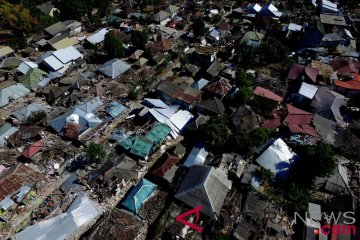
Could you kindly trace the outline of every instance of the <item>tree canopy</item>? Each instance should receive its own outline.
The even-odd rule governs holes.
[[[120,58],[124,56],[124,47],[123,43],[121,39],[117,38],[113,32],[108,32],[105,36],[104,45],[104,49],[108,56],[112,58]]]
[[[235,47],[236,52],[239,65],[243,67],[244,69],[248,69],[254,67],[261,66],[265,64],[274,63],[278,63],[285,62],[288,56],[289,49],[282,44],[282,43],[275,39],[269,38],[261,43],[259,46],[249,46],[243,43],[238,42]]]
[[[110,0],[63,0],[58,3],[58,7],[60,11],[60,16],[64,19],[74,18],[79,20],[87,14],[91,12],[96,7],[99,11],[100,16],[102,16],[106,14],[111,2]]]
[[[204,124],[202,129],[203,131],[205,141],[216,151],[220,151],[221,150],[225,147],[229,140],[231,136],[231,131],[230,126],[229,119],[225,117],[213,117],[205,124]]]
[[[309,187],[313,182],[316,177],[324,177],[332,173],[336,166],[335,155],[330,145],[321,142],[316,145],[301,147],[296,151],[300,156],[300,160],[295,162],[294,166],[292,168],[292,175],[299,186],[305,187]]]
[[[137,30],[139,31],[134,31],[131,35],[131,41],[134,46],[138,48],[144,49],[149,39],[147,31],[143,30]]]
[[[103,148],[100,144],[97,144],[93,142],[90,142],[88,146],[83,151],[84,154],[86,158],[90,161],[95,163],[99,163],[106,155],[106,153]]]
[[[1,28],[12,30],[14,30],[19,33],[23,33],[21,32],[27,33],[33,31],[37,23],[37,19],[31,15],[31,12],[21,4],[13,4],[7,1],[1,0],[0,1],[0,24]]]
[[[192,25],[193,32],[195,36],[203,36],[207,33],[208,29],[206,27],[204,20],[201,18],[203,17],[199,17],[195,19]]]

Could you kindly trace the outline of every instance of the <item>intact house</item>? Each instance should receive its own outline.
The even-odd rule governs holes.
[[[190,87],[180,86],[173,83],[164,81],[165,82],[160,83],[157,88],[156,90],[159,95],[163,100],[172,104],[178,104],[184,108],[189,110],[193,108],[198,100],[199,100],[202,92],[200,90]]]
[[[165,11],[162,10],[157,13],[153,14],[152,18],[151,18],[153,22],[154,22],[161,25],[165,26],[171,19],[170,20],[171,15],[172,14],[166,11]]]
[[[42,56],[36,61],[46,69],[53,72],[57,72],[61,74],[64,74],[67,69],[78,60],[83,58],[83,55],[74,47],[73,46],[69,46],[69,47],[57,50],[53,52],[48,52],[42,55]]]
[[[220,211],[224,203],[224,201],[228,192],[231,188],[232,183],[222,171],[209,166],[205,166],[195,165],[190,168],[187,174],[184,178],[180,186],[175,195],[175,199],[176,198],[190,207],[194,208],[200,205],[203,207],[200,212],[211,218],[217,219],[220,215]]]

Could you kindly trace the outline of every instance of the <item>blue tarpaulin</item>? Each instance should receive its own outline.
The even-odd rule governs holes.
[[[126,198],[122,204],[122,206],[131,211],[137,214],[140,210],[143,204],[157,188],[157,185],[143,178],[139,183],[131,192],[127,198]]]

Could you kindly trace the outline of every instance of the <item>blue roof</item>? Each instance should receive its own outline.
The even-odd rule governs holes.
[[[88,116],[88,113],[91,113],[98,108],[103,105],[102,100],[101,102],[100,98],[97,97],[92,99],[80,104],[81,105],[76,106],[76,108],[68,110],[67,112],[47,122],[57,133],[61,133],[63,129],[67,123],[67,118],[73,114],[79,115],[79,124],[83,130],[87,129],[89,127],[94,127],[101,123],[101,120],[99,119],[95,116]]]
[[[193,88],[200,90],[206,86],[209,82],[209,81],[203,78],[201,78],[201,79],[193,83],[191,86]]]
[[[13,126],[9,123],[5,123],[4,125],[0,127],[0,146],[2,146],[6,144],[6,140],[5,137],[8,136],[8,137],[12,135],[18,131],[18,128],[17,128]]]
[[[16,202],[20,203],[24,198],[30,191],[32,187],[28,185],[25,185],[21,187],[18,194],[17,193],[17,197]]]
[[[77,104],[77,109],[78,108],[82,110],[87,113],[90,113],[94,111],[103,105],[103,103],[100,98],[101,97],[96,97],[92,99],[90,99],[78,105]]]
[[[121,104],[117,102],[113,102],[109,105],[111,106],[106,109],[106,112],[114,118],[118,116],[127,109],[126,107]]]
[[[131,211],[137,214],[140,210],[143,204],[157,188],[157,185],[143,178],[135,188],[131,191],[129,195],[124,201],[122,204],[122,206]]]

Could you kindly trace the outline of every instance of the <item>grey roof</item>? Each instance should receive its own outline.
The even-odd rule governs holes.
[[[336,146],[334,147],[338,147],[343,144],[344,136],[344,129],[338,129],[336,123],[332,120],[330,120],[319,115],[320,114],[315,114],[313,120],[313,124],[318,134],[320,135],[324,142]]]
[[[180,87],[173,83],[164,81],[158,85],[157,90],[161,92],[170,97],[175,98],[176,93],[180,90]]]
[[[208,73],[213,77],[217,76],[219,73],[223,68],[222,64],[220,63],[222,62],[216,61],[207,69],[207,73]]]
[[[9,100],[15,100],[20,98],[24,96],[30,92],[30,90],[26,88],[23,84],[18,83],[16,84],[15,84],[0,90],[0,107],[2,107],[6,105],[11,101]]]
[[[34,112],[43,111],[47,113],[49,113],[51,109],[51,108],[49,105],[41,103],[32,103],[22,108],[15,110],[12,114],[17,120],[21,121],[21,122],[25,120]]]
[[[133,179],[137,179],[139,170],[140,170],[141,166],[137,164],[137,162],[133,159],[124,154],[120,155],[122,156],[117,156],[116,158],[110,159],[99,169],[95,170],[89,175],[90,181],[93,181],[100,177],[105,179],[102,179],[106,181],[113,179],[111,178],[116,177],[119,182],[121,182],[123,178],[125,182],[126,181],[129,181]]]
[[[205,110],[214,114],[223,114],[225,111],[225,106],[222,100],[215,97],[213,99],[201,100],[197,105],[198,108]]]
[[[18,131],[18,128],[14,127],[10,124],[9,123],[5,123],[4,125],[0,127],[0,146],[2,146],[6,144],[6,140],[5,137],[8,137],[12,135]]]
[[[102,210],[82,192],[80,192],[75,199],[71,204],[65,213],[59,215],[37,223],[16,234],[14,237],[14,240],[26,240],[30,239],[35,240],[49,239],[56,240],[70,239],[79,229],[84,227],[94,220],[98,218],[102,214]]]
[[[32,188],[32,186],[30,185],[26,185],[22,186],[19,190],[19,194],[18,192],[16,201],[17,203],[21,203],[25,196],[29,193]]]
[[[45,31],[46,32],[53,36],[54,36],[65,31],[67,28],[65,24],[61,22],[58,22],[44,29]]]
[[[77,104],[77,108],[82,110],[87,113],[91,113],[93,112],[97,109],[103,105],[103,103],[100,98],[101,97],[96,97],[92,99],[90,99],[78,105]]]
[[[227,179],[226,175],[218,169],[208,166],[192,166],[189,171],[185,177],[180,187],[176,193],[175,197],[186,204],[194,208],[200,205],[204,208],[200,211],[210,217],[218,216],[223,205],[225,199],[228,192],[231,187],[231,181]]]
[[[172,15],[168,12],[164,11],[161,10],[161,11],[157,13],[152,16],[152,20],[157,21],[155,22],[160,22],[170,17]]]
[[[15,204],[15,202],[9,197],[7,197],[1,201],[0,204],[0,209],[2,209],[6,210],[11,207],[11,206]]]
[[[316,93],[311,103],[311,107],[313,108],[313,112],[316,113],[325,118],[336,122],[341,121],[339,122],[343,121],[343,118],[340,112],[340,107],[344,105],[346,105],[347,99],[342,95],[333,91],[331,91],[326,87],[320,87]]]
[[[105,74],[105,75],[114,79],[118,77],[130,69],[131,67],[130,65],[123,61],[115,58],[115,59],[110,60],[104,64],[99,68],[99,71]]]
[[[315,179],[314,184],[321,189],[331,193],[349,193],[349,189],[348,185],[349,181],[349,177],[346,168],[340,164],[338,164],[338,165],[330,176],[321,178],[317,178]]]
[[[200,90],[206,86],[209,82],[209,81],[203,78],[200,79],[192,84],[191,87],[196,89]]]
[[[40,11],[47,15],[50,14],[54,7],[54,6],[51,1],[47,1],[49,2],[46,2],[42,4],[36,6]]]

